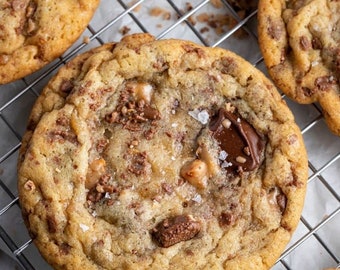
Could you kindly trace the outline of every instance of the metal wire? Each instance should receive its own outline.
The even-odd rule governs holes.
[[[35,248],[30,237],[18,243],[15,236],[9,233],[8,228],[4,228],[1,221],[6,218],[6,214],[16,207],[19,207],[18,202],[17,191],[11,187],[17,178],[7,179],[7,174],[3,174],[2,169],[8,163],[15,163],[20,145],[21,133],[18,131],[19,127],[8,119],[7,110],[23,99],[28,94],[36,98],[44,80],[48,80],[52,73],[83,50],[88,49],[88,42],[81,42],[65,55],[45,69],[35,78],[24,78],[19,86],[15,86],[15,95],[2,98],[1,93],[6,86],[0,86],[0,130],[6,130],[7,134],[12,134],[17,140],[9,146],[5,143],[0,143],[0,195],[2,191],[6,196],[0,197],[0,237],[17,260],[23,269],[43,269],[39,266],[42,261],[37,252],[27,251]],[[299,251],[308,240],[313,239],[319,243],[329,258],[327,262],[334,267],[340,264],[340,244],[336,248],[328,246],[328,241],[324,240],[320,232],[327,226],[327,230],[335,231],[340,226],[331,221],[340,217],[340,191],[333,186],[326,172],[331,168],[335,168],[336,173],[340,176],[340,151],[332,156],[321,166],[314,164],[313,160],[309,160],[310,175],[308,181],[308,186],[317,181],[323,188],[329,192],[330,199],[333,203],[331,212],[316,224],[313,224],[303,215],[299,226],[304,227],[305,232],[292,242],[279,259],[274,268],[283,269],[295,269],[288,257],[293,253]],[[134,10],[140,5],[151,6],[151,0],[140,0],[131,5],[124,0],[118,0],[111,4],[121,7],[123,11],[117,15],[112,16],[108,22],[97,30],[93,22],[88,26],[89,38],[90,43],[104,44],[102,35],[109,31],[118,31],[117,24],[128,17],[134,22],[141,32],[147,32],[148,27],[139,18]],[[168,34],[181,25],[185,24],[204,45],[208,46],[207,38],[190,22],[190,17],[200,12],[205,12],[210,4],[208,0],[204,0],[196,4],[189,11],[183,11],[183,7],[179,6],[178,1],[170,0],[164,0],[178,17],[174,22],[159,33],[152,33],[157,39],[166,38]],[[243,29],[247,34],[256,39],[257,33],[246,25],[252,20],[256,20],[257,10],[253,11],[248,17],[241,19],[233,8],[226,0],[222,0],[225,9],[229,11],[237,23],[218,36],[217,40],[209,45],[213,47],[221,45],[228,41],[239,29]],[[319,125],[324,121],[320,109],[315,105],[308,105],[316,112],[314,116],[301,126],[303,135],[313,134],[320,131]],[[253,62],[255,66],[260,68],[263,63],[261,56]],[[335,144],[339,142],[339,137],[331,137]],[[0,141],[8,140],[3,136]],[[307,208],[310,202],[306,201]],[[16,112],[21,112],[19,107]],[[46,269],[46,263],[43,268]]]

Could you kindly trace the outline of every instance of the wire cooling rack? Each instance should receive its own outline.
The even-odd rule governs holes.
[[[218,46],[229,49],[239,54],[265,73],[266,71],[257,42],[256,21],[257,9],[244,12],[226,0],[219,1],[199,0],[188,2],[177,0],[143,0],[137,1],[103,0],[93,19],[81,37],[64,55],[36,73],[10,84],[0,86],[0,248],[15,259],[23,269],[51,269],[41,257],[31,240],[23,223],[18,202],[16,164],[21,138],[25,130],[27,118],[34,103],[41,90],[55,72],[75,55],[106,42],[119,40],[123,35],[138,32],[149,32],[157,38],[184,38],[208,46]],[[298,227],[289,245],[272,269],[323,269],[327,267],[337,267],[340,263],[340,138],[330,133],[325,123],[319,105],[298,105],[283,96],[296,117],[296,121],[301,129],[304,137],[309,157],[309,174],[308,187],[304,210]]]

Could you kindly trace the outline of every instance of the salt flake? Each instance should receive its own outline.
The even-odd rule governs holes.
[[[196,120],[200,122],[202,124],[207,124],[209,119],[209,113],[205,110],[199,111],[201,110],[195,109],[193,111],[189,111],[188,114]]]
[[[228,154],[226,151],[222,150],[219,154],[219,157],[218,158],[223,161],[227,158]]]
[[[202,123],[203,124],[207,124],[209,119],[209,115],[207,111],[205,110],[204,110],[198,113],[198,121]]]
[[[196,194],[192,199],[192,201],[194,201],[198,203],[201,203],[202,202],[202,198],[200,194]]]
[[[317,61],[313,61],[311,64],[312,67],[316,66],[320,63]]]
[[[107,199],[111,199],[111,197],[109,193],[110,192],[106,192],[104,198]]]
[[[232,166],[232,164],[233,163],[224,161],[221,165],[222,168],[226,168]]]
[[[79,224],[80,228],[84,231],[82,232],[85,232],[89,230],[89,227],[87,225],[83,224]]]
[[[196,120],[198,120],[198,116],[199,110],[197,109],[192,110],[194,111],[188,111],[188,114]]]

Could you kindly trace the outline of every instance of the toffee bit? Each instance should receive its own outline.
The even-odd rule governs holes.
[[[129,148],[133,148],[139,145],[139,141],[138,140],[134,140],[130,143]]]
[[[224,126],[222,127],[226,127],[224,128],[229,129],[230,128],[232,123],[231,122],[230,120],[226,118],[226,119],[223,120],[221,124]]]
[[[250,149],[247,145],[245,148],[244,146],[243,152],[248,156],[252,155],[251,154]]]
[[[246,158],[242,157],[243,156],[238,156],[237,158],[236,156],[236,161],[243,164],[244,163],[246,162]]]

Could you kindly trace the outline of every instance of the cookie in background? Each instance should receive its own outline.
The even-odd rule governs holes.
[[[325,119],[331,131],[340,136],[340,2],[328,0],[312,1],[285,1],[275,0],[271,1],[259,0],[258,23],[259,43],[269,74],[277,86],[288,96],[295,101],[304,104],[317,102],[321,105]]]
[[[44,0],[32,1],[25,0],[21,1],[15,0],[12,1],[0,0],[0,84],[5,84],[24,77],[38,70],[61,55],[78,39],[89,23],[99,3],[99,0],[86,0],[74,1],[64,0],[42,1]]]

